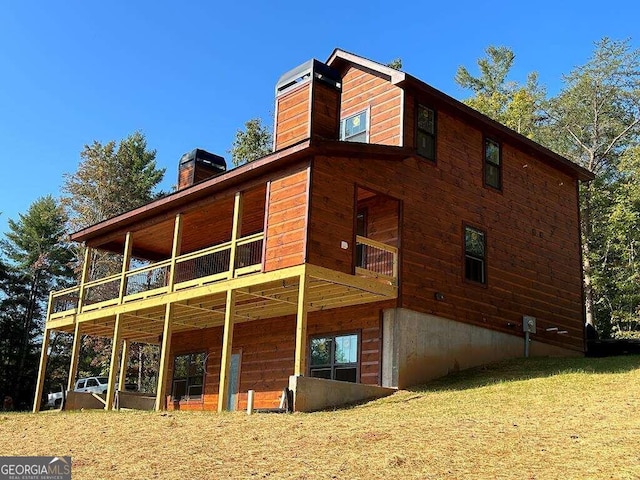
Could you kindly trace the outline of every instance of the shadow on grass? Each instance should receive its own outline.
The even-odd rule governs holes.
[[[406,389],[413,392],[425,392],[459,390],[471,389],[505,382],[516,381],[555,376],[559,374],[576,373],[598,374],[613,373],[622,373],[640,369],[640,355],[621,356],[598,358],[524,358],[498,362],[457,372],[425,384]]]

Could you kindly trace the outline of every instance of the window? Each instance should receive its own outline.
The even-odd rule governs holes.
[[[206,356],[204,352],[180,355],[176,356],[174,360],[173,381],[172,396],[174,400],[201,398],[203,391]]]
[[[313,377],[344,381],[356,383],[358,379],[358,333],[342,335],[326,336],[312,338],[310,342],[310,376]]]
[[[465,279],[470,281],[484,284],[486,281],[486,265],[486,240],[485,233],[479,230],[465,225],[464,229],[465,235],[464,239],[465,245]]]
[[[368,114],[367,110],[365,110],[356,114],[341,120],[340,127],[340,140],[346,141],[368,143]]]
[[[417,110],[417,130],[416,134],[417,142],[417,153],[430,160],[435,160],[435,155],[436,149],[435,145],[436,131],[436,124],[435,111],[422,105],[418,105]]]
[[[484,181],[486,185],[500,190],[502,187],[501,160],[501,147],[499,143],[488,138],[485,138],[484,147]]]
[[[86,382],[86,386],[87,388],[92,387],[97,387],[98,385],[98,383],[96,379],[94,378],[89,378]]]

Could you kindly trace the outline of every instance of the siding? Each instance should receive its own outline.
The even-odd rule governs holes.
[[[275,150],[279,150],[296,143],[310,136],[310,127],[309,123],[310,113],[309,104],[311,83],[309,82],[277,98],[276,105]]]
[[[338,251],[339,240],[349,237],[353,224],[352,192],[355,184],[402,200],[401,307],[519,335],[522,315],[532,315],[538,317],[538,331],[534,339],[578,350],[583,349],[583,322],[576,180],[506,143],[502,144],[503,193],[483,187],[483,132],[451,116],[446,112],[438,111],[437,164],[416,157],[400,162],[369,159],[316,157],[314,163],[309,257],[311,262],[345,271],[353,251]],[[474,285],[464,281],[462,231],[464,222],[487,231],[487,286]],[[545,331],[550,325],[569,331],[568,336]],[[443,302],[433,299],[436,292],[444,294]]]
[[[234,328],[233,353],[241,353],[240,378],[238,409],[246,409],[247,391],[251,389],[255,390],[255,407],[260,408],[278,407],[282,390],[288,385],[288,377],[293,374],[295,350],[295,317],[288,316],[272,319],[236,324]],[[380,362],[381,342],[380,313],[383,308],[394,307],[394,301],[310,313],[308,317],[308,337],[316,335],[357,332],[361,335],[360,358],[361,363],[360,378],[361,383],[380,384]],[[177,333],[172,337],[170,367],[168,375],[167,391],[170,396],[173,373],[173,360],[176,355],[205,351],[208,355],[203,399],[177,404],[169,403],[169,407],[184,410],[217,410],[220,364],[223,327],[214,328]]]
[[[294,171],[271,181],[269,191],[266,237],[265,271],[270,271],[304,263],[305,259],[307,212],[308,214],[308,199],[309,171],[305,165],[303,170]]]
[[[370,120],[369,143],[392,145],[398,146],[402,144],[401,132],[402,108],[402,91],[399,87],[391,85],[389,81],[368,71],[362,70],[354,65],[346,70],[342,79],[343,83],[341,110],[341,118],[345,118],[369,108],[370,112]]]

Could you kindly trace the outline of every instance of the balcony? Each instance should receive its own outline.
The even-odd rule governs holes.
[[[259,232],[236,241],[234,268],[230,269],[232,242],[227,242],[195,252],[176,257],[175,262],[171,259],[153,263],[126,271],[124,274],[118,274],[52,293],[50,299],[49,319],[53,319],[63,317],[70,314],[84,313],[99,309],[200,286],[229,279],[232,275],[236,277],[261,271],[262,264],[263,232]],[[173,289],[169,285],[173,264],[175,272]]]
[[[300,269],[307,268],[311,288],[309,297],[310,311],[394,298],[396,294],[398,255],[397,248],[360,236],[356,240],[356,250],[362,254],[353,276],[312,265],[302,265],[269,272],[263,272],[263,254],[264,232],[258,233],[165,260],[127,269],[122,273],[82,283],[76,286],[50,293],[47,328],[72,332],[75,323],[87,321],[84,331],[89,334],[111,336],[115,314],[123,312],[131,319],[138,319],[130,329],[140,341],[152,341],[161,331],[165,304],[174,303],[179,306],[176,317],[181,320],[177,329],[201,328],[221,324],[224,318],[225,289],[240,286],[237,313],[244,321],[296,313]]]

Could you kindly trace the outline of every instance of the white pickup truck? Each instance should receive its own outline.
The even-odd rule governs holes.
[[[98,376],[100,377],[91,377],[81,378],[77,380],[74,387],[74,391],[79,392],[85,392],[99,394],[106,394],[108,386],[108,377]],[[63,391],[58,391],[60,392],[49,393],[48,396],[47,406],[53,408],[59,408],[62,403],[63,395]],[[126,390],[132,391],[133,390],[137,390],[137,385],[128,383],[125,386]],[[118,389],[118,383],[116,382],[115,388]]]

